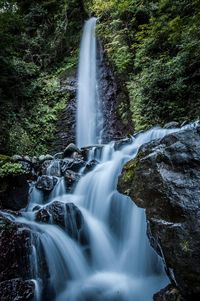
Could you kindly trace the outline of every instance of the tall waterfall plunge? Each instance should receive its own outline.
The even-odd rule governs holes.
[[[131,199],[117,192],[116,188],[118,177],[125,163],[136,156],[140,146],[152,140],[161,138],[177,129],[166,130],[157,128],[140,134],[128,145],[123,146],[120,150],[116,150],[114,142],[106,145],[94,146],[89,152],[88,161],[98,160],[98,164],[91,171],[84,173],[83,167],[79,171],[81,178],[72,193],[66,193],[62,171],[62,165],[59,160],[53,161],[47,169],[46,174],[52,176],[56,173],[57,183],[52,191],[48,196],[44,194],[33,185],[31,189],[30,202],[26,209],[21,212],[22,217],[17,217],[7,213],[3,213],[5,217],[18,223],[27,224],[32,231],[33,235],[30,259],[32,270],[31,278],[35,286],[35,301],[152,301],[153,294],[165,286],[169,281],[164,271],[162,261],[150,246],[146,233],[146,226],[145,211],[137,207]],[[90,77],[95,75],[95,39],[94,32],[96,19],[92,18],[86,23],[83,38],[81,53],[81,59],[85,57],[85,70],[84,61],[80,62],[79,77],[79,98],[80,104],[78,115],[82,120],[78,122],[78,146],[99,142],[100,134],[98,126],[89,127],[96,124],[98,107],[92,101],[96,101],[96,78]],[[83,237],[80,237],[80,233],[73,218],[73,209],[70,216],[66,210],[74,207],[81,213],[83,224],[81,229]],[[57,225],[48,207],[55,203],[61,205],[56,208],[56,218],[61,224]],[[36,220],[38,208],[49,217],[41,223]],[[69,166],[72,162],[73,158],[64,158]],[[59,214],[64,216],[64,227],[60,219]],[[68,225],[72,231],[68,231]],[[67,220],[70,219],[70,226]],[[91,58],[94,64],[90,62]]]
[[[101,110],[101,104],[98,93],[97,73],[96,54],[96,40],[95,33],[96,23],[97,19],[93,17],[85,23],[81,45],[79,62],[78,81],[77,109],[76,130],[76,142],[79,147],[95,144],[101,142],[101,135],[103,124],[103,118]]]

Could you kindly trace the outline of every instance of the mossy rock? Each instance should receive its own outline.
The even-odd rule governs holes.
[[[5,163],[6,162],[10,161],[10,157],[6,155],[0,154],[0,165]]]
[[[26,173],[24,169],[23,170],[23,166],[19,163],[18,163],[7,162],[3,164],[0,168],[0,178],[5,178],[3,177],[11,176],[22,175]]]

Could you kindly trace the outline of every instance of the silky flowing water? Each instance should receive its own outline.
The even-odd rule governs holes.
[[[137,207],[129,197],[121,194],[116,190],[118,178],[125,163],[136,156],[140,146],[152,140],[161,138],[175,130],[169,130],[156,128],[133,137],[130,144],[124,146],[116,151],[114,141],[98,149],[98,146],[91,149],[88,160],[98,159],[99,163],[93,170],[82,176],[72,194],[66,193],[64,179],[57,174],[57,184],[48,199],[32,184],[30,191],[30,203],[23,213],[23,217],[14,217],[7,213],[6,217],[28,225],[32,230],[32,248],[30,253],[31,275],[35,284],[35,301],[43,301],[42,291],[46,285],[46,300],[51,301],[152,301],[152,296],[169,282],[164,270],[162,261],[150,246],[146,233],[146,224],[145,211]],[[84,102],[78,105],[77,126],[77,140],[79,147],[94,143],[99,142],[100,133],[97,116],[102,115],[97,112],[99,107],[95,104],[96,98],[95,55],[95,36],[94,32],[96,19],[92,18],[86,23],[83,38],[80,58],[81,60],[79,70],[79,91],[78,102]],[[84,229],[87,236],[87,251],[80,241],[69,236],[65,230],[53,224],[44,224],[35,221],[35,207],[43,208],[56,200],[61,202],[65,211],[65,203],[74,203],[80,210],[84,220]],[[48,275],[48,286],[45,281],[41,266],[41,261],[42,255],[45,259]],[[47,170],[48,175],[54,174],[55,168],[59,171],[59,161],[54,160]]]
[[[50,193],[49,200],[44,199],[37,189],[33,186],[29,205],[22,217],[15,218],[16,222],[28,224],[37,239],[33,239],[30,262],[33,267],[33,278],[36,285],[36,301],[42,301],[41,294],[44,285],[40,267],[39,243],[42,246],[49,273],[48,285],[49,289],[49,301],[94,301],[98,300],[105,301],[152,301],[152,295],[169,282],[164,271],[162,261],[150,246],[146,233],[146,222],[144,210],[137,207],[131,199],[119,193],[116,189],[117,179],[125,162],[135,157],[141,145],[148,142],[162,137],[175,130],[153,129],[134,137],[131,144],[125,146],[120,150],[114,150],[114,143],[103,146],[98,157],[100,162],[92,171],[81,177],[73,194],[66,194],[59,186],[63,187],[62,178],[54,188],[54,198]],[[32,208],[39,205],[41,209],[56,200],[64,204],[73,202],[80,210],[84,219],[84,224],[89,244],[89,256],[80,242],[73,239],[62,229],[52,224],[44,224],[34,221],[35,214]],[[89,158],[95,159],[95,151],[91,150]]]
[[[86,22],[84,28],[80,51],[80,56],[78,72],[78,85],[77,106],[76,131],[77,143],[78,147],[81,147],[94,144],[101,142],[101,136],[103,128],[103,117],[101,105],[101,101],[99,97],[98,88],[97,75],[98,69],[97,71],[96,48],[96,40],[95,31],[96,23],[97,19],[93,17]]]

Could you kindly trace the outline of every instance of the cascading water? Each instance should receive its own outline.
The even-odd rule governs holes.
[[[103,124],[103,118],[101,110],[101,103],[99,97],[97,81],[97,75],[96,52],[96,42],[95,31],[96,23],[97,19],[93,17],[85,23],[81,45],[80,54],[78,77],[78,84],[77,107],[77,119],[76,142],[79,147],[95,144],[101,142],[101,135]]]
[[[98,155],[100,162],[93,170],[81,178],[73,194],[56,195],[56,200],[65,205],[73,202],[81,211],[84,221],[84,227],[87,237],[89,253],[85,251],[81,242],[70,237],[67,232],[52,224],[42,224],[35,221],[30,217],[33,212],[34,203],[42,208],[53,202],[52,197],[47,200],[38,199],[38,195],[34,189],[30,205],[27,212],[23,212],[23,217],[11,217],[17,222],[29,225],[37,239],[32,254],[31,263],[35,265],[34,280],[37,285],[36,300],[44,301],[38,296],[44,286],[44,282],[37,266],[40,264],[39,256],[38,241],[42,246],[49,274],[48,286],[49,294],[48,301],[63,301],[67,300],[74,301],[152,301],[152,295],[169,282],[165,274],[161,260],[150,246],[146,234],[145,211],[139,208],[127,197],[118,193],[116,189],[117,179],[125,162],[135,157],[140,146],[154,139],[160,138],[176,130],[153,129],[145,133],[142,133],[135,138],[130,145],[126,145],[120,150],[114,150],[114,142],[101,148],[101,155]],[[91,150],[90,160],[96,153]]]
[[[115,150],[114,142],[103,146],[96,152],[95,147],[90,150],[89,160],[98,159],[99,163],[93,170],[81,177],[73,194],[66,194],[63,178],[57,174],[58,182],[47,200],[36,187],[32,187],[29,206],[22,213],[23,217],[15,217],[8,213],[4,213],[5,217],[27,225],[32,229],[33,236],[32,240],[31,263],[33,267],[31,276],[35,284],[36,289],[35,300],[40,301],[138,301],[152,301],[152,295],[169,282],[164,272],[162,262],[150,246],[146,234],[145,210],[139,208],[127,197],[118,193],[116,189],[118,177],[125,162],[135,157],[140,146],[148,142],[162,137],[179,129],[166,130],[157,128],[140,134],[128,145],[124,146],[119,150]],[[95,109],[95,93],[96,79],[91,79],[95,74],[95,43],[94,30],[97,19],[93,18],[86,22],[81,52],[81,57],[85,58],[85,65],[79,67],[79,96],[78,121],[78,142],[79,146],[96,142],[95,137],[97,130],[95,125],[97,113]],[[54,220],[50,217],[49,224],[36,222],[35,213],[35,208],[45,209],[55,201],[62,203],[63,212],[68,204],[74,203],[81,213],[84,223],[84,240],[70,236],[65,225],[63,229],[53,224]],[[56,167],[59,171],[59,161],[53,161],[47,170],[47,174],[51,176]],[[43,253],[47,268],[47,275],[45,280],[41,272],[41,259]],[[44,287],[48,296],[43,298],[42,292]],[[73,234],[76,230],[76,224],[72,221]],[[65,219],[70,217],[64,213]]]

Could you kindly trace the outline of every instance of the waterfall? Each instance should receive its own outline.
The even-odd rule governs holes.
[[[96,23],[97,19],[93,17],[88,20],[85,24],[83,34],[81,45],[80,54],[78,76],[78,91],[77,100],[76,133],[76,140],[78,147],[81,147],[94,144],[101,142],[101,135],[103,124],[103,119],[101,109],[101,103],[99,97],[98,90],[97,75],[96,52],[96,40],[95,33]]]
[[[82,175],[73,193],[66,193],[64,179],[57,174],[58,180],[52,192],[46,197],[33,185],[30,191],[30,203],[22,213],[23,217],[16,217],[6,212],[4,216],[20,223],[27,224],[32,230],[33,235],[32,240],[31,264],[34,265],[32,275],[36,288],[36,295],[35,300],[42,301],[42,292],[44,287],[49,301],[152,301],[152,295],[170,282],[165,274],[162,261],[150,246],[146,233],[146,224],[145,211],[137,207],[129,197],[121,194],[116,190],[118,177],[125,163],[131,159],[135,158],[140,147],[144,144],[178,130],[173,128],[169,130],[156,128],[133,137],[131,143],[116,150],[113,142],[102,146],[96,153],[95,146],[90,150],[89,160],[98,159],[98,163],[91,172]],[[81,48],[79,72],[79,81],[77,123],[77,141],[79,146],[92,144],[100,141],[100,129],[97,125],[99,116],[97,101],[96,64],[95,18],[91,18],[85,25]],[[73,205],[81,215],[83,220],[84,241],[79,239],[81,235],[71,236],[65,223],[63,227],[55,224],[52,217],[44,223],[38,222],[36,218],[36,210],[48,211],[48,207],[55,201],[61,205],[56,212],[56,217],[59,223],[59,212],[65,211],[67,205]],[[55,168],[60,169],[59,161],[53,161],[45,173],[50,175],[55,172]],[[43,279],[41,272],[41,259],[43,255],[47,269],[47,279]],[[64,212],[65,222],[71,216]],[[77,231],[72,220],[72,232]]]
[[[162,261],[150,246],[146,233],[146,224],[145,211],[137,207],[130,198],[119,193],[116,189],[118,177],[125,162],[135,157],[141,145],[164,136],[177,130],[172,129],[168,130],[156,128],[140,134],[132,139],[132,143],[116,151],[114,143],[103,146],[98,154],[99,164],[90,172],[82,176],[73,194],[68,193],[56,186],[53,192],[54,200],[51,193],[48,199],[38,196],[37,188],[33,188],[29,206],[23,213],[23,217],[15,217],[6,213],[5,217],[27,225],[31,228],[34,236],[31,256],[31,262],[34,266],[33,280],[37,288],[35,300],[43,301],[41,294],[45,282],[40,271],[40,261],[41,255],[39,245],[41,245],[44,254],[49,276],[47,290],[50,296],[48,301],[63,301],[67,300],[74,301],[152,301],[153,294],[166,285],[169,281],[164,271]],[[33,217],[34,213],[33,204],[38,204],[42,208],[50,205],[55,201],[61,203],[63,208],[72,202],[81,213],[84,221],[84,229],[88,246],[86,251],[80,239],[70,236],[67,232],[53,224],[53,219],[48,222],[52,224],[44,224],[36,222]],[[89,160],[94,159],[96,151],[92,149]],[[63,183],[59,180],[57,185],[62,188]],[[65,219],[70,216],[65,214]]]

